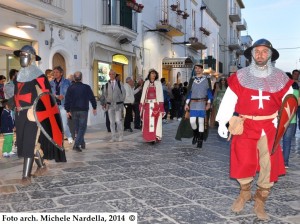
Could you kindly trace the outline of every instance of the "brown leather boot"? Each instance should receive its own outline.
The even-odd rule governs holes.
[[[258,187],[258,188],[254,196],[255,203],[254,206],[254,211],[258,218],[258,219],[263,220],[267,220],[269,219],[269,215],[266,213],[265,208],[265,201],[266,201],[268,197],[270,192],[270,188],[266,188]]]
[[[240,194],[234,202],[231,208],[233,212],[238,213],[243,210],[244,207],[246,202],[250,200],[251,200],[251,183],[247,183],[249,184],[241,185],[240,188]]]

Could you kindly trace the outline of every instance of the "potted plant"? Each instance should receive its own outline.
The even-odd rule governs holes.
[[[190,15],[186,12],[185,11],[182,15],[183,20],[184,19],[187,19],[189,16]]]
[[[176,11],[178,15],[181,15],[183,11],[179,9],[176,10],[178,11]]]
[[[178,6],[178,5],[173,4],[170,6],[172,11],[176,11]]]
[[[190,37],[189,39],[190,43],[194,43],[198,42],[198,38],[196,37]]]

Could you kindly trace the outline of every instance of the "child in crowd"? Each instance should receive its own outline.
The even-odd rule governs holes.
[[[8,103],[8,100],[4,99],[2,102],[2,104],[4,108],[2,112],[1,119],[1,132],[3,133],[4,139],[2,149],[3,157],[10,157],[10,156],[15,154],[16,153],[12,152],[13,142],[14,126],[15,128],[14,120],[13,118],[11,109]]]

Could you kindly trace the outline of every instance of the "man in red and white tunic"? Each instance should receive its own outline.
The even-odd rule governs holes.
[[[255,203],[254,207],[254,211],[258,218],[262,220],[269,219],[264,207],[271,188],[278,179],[278,176],[285,174],[285,170],[282,151],[279,147],[271,156],[271,152],[276,133],[277,123],[277,115],[282,103],[283,98],[288,94],[293,93],[292,86],[292,82],[284,72],[274,67],[271,63],[279,58],[279,54],[277,50],[273,48],[271,43],[265,39],[261,39],[256,42],[244,52],[245,57],[252,62],[249,66],[239,70],[234,74],[228,78],[228,88],[221,103],[216,119],[219,123],[218,133],[222,138],[227,138],[228,131],[226,125],[232,116],[240,116],[245,118],[243,132],[239,135],[235,135],[232,137],[230,157],[230,177],[237,179],[240,185],[240,194],[232,205],[232,212],[240,212],[244,207],[245,203],[251,199],[251,184],[257,172],[259,172],[257,183],[258,188],[254,196]]]

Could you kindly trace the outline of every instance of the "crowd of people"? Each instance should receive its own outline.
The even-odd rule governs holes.
[[[167,83],[165,78],[159,78],[159,73],[154,69],[150,69],[145,80],[141,76],[135,80],[128,76],[123,84],[114,70],[109,70],[109,81],[101,88],[100,104],[105,112],[107,131],[111,133],[110,143],[124,141],[124,132],[133,132],[133,128],[137,130],[141,130],[144,141],[153,144],[162,142],[163,132],[163,124],[171,120],[178,120],[178,128],[175,139],[180,140],[184,138],[192,138],[192,144],[201,149],[207,137],[209,127],[218,127],[218,132],[221,137],[231,139],[230,154],[230,177],[236,179],[240,186],[240,193],[231,208],[233,212],[241,212],[248,200],[255,199],[254,211],[259,219],[264,220],[269,218],[265,210],[265,203],[274,184],[280,175],[284,175],[289,166],[289,158],[292,140],[295,135],[297,127],[297,116],[291,117],[290,122],[283,137],[282,145],[270,153],[276,136],[278,113],[284,98],[289,94],[294,95],[299,101],[299,70],[285,73],[273,66],[272,62],[279,58],[279,53],[267,39],[260,39],[245,51],[244,55],[252,63],[247,67],[239,70],[228,77],[222,76],[213,85],[209,76],[203,73],[203,64],[194,64],[193,72],[188,82],[180,83],[174,83],[172,87]],[[21,71],[13,69],[9,72],[9,82],[5,83],[6,77],[0,75],[0,92],[1,132],[4,137],[2,152],[4,157],[9,157],[13,155],[12,149],[15,141],[17,149],[17,155],[24,158],[22,181],[26,183],[30,183],[33,160],[37,163],[36,175],[42,175],[45,169],[44,159],[53,159],[57,162],[67,162],[62,142],[65,138],[69,144],[73,144],[73,150],[80,152],[87,147],[84,138],[87,127],[88,113],[91,104],[93,114],[97,115],[97,103],[92,90],[90,86],[82,83],[82,73],[78,71],[65,78],[64,70],[59,66],[42,72],[33,62],[41,60],[32,47],[27,45],[13,53],[20,58]],[[64,137],[58,140],[56,133],[49,137],[31,117],[33,103],[43,93],[51,93],[50,102],[50,113],[54,113],[55,121],[50,119],[47,124],[59,131]],[[257,171],[258,172],[257,189],[255,194],[251,195],[251,186]],[[300,130],[299,109],[298,111],[298,125]],[[14,131],[17,135],[14,140]]]

